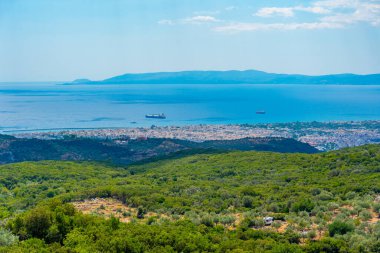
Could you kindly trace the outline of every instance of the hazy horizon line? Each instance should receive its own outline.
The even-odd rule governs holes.
[[[296,75],[310,76],[314,76],[314,77],[318,76],[339,75],[344,75],[349,74],[361,76],[370,75],[375,75],[380,74],[380,70],[377,72],[362,73],[354,72],[327,73],[321,74],[311,74],[295,73],[273,72],[268,72],[264,70],[255,69],[226,69],[222,70],[214,69],[199,69],[183,70],[171,71],[167,70],[159,71],[135,72],[126,72],[106,77],[102,79],[92,79],[88,77],[79,77],[74,79],[68,80],[56,80],[58,81],[50,80],[18,80],[6,81],[0,80],[0,84],[13,83],[50,83],[71,82],[77,80],[83,79],[87,79],[91,81],[101,81],[115,77],[130,74],[135,75],[142,74],[165,73],[170,73],[193,72],[227,72],[234,71],[238,72],[253,71],[264,72],[270,74]]]

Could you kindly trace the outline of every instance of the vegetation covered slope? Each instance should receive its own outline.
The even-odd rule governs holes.
[[[129,164],[134,162],[175,153],[181,151],[190,151],[193,153],[203,153],[215,150],[223,151],[228,150],[257,150],[262,151],[285,152],[315,153],[318,151],[309,145],[292,139],[280,138],[247,138],[238,140],[218,141],[195,142],[173,139],[153,139],[155,138],[133,140],[125,139],[111,140],[79,138],[68,137],[64,139],[54,140],[15,138],[11,136],[4,135],[0,135],[0,164],[27,161],[54,160],[89,161],[108,161],[117,164]]]
[[[126,168],[106,166],[94,163],[59,162],[55,161],[29,162],[0,166],[1,204],[1,215],[3,227],[0,232],[0,249],[6,252],[29,252],[34,248],[38,252],[91,252],[293,252],[379,252],[380,226],[378,219],[380,208],[380,145],[370,145],[334,152],[315,154],[286,154],[259,152],[235,152],[219,154],[203,154],[174,159],[168,159],[146,164],[130,166]],[[120,223],[117,218],[104,219],[94,210],[95,216],[81,214],[69,202],[95,198],[114,198],[137,210],[137,214],[124,214],[132,215],[130,223]],[[272,226],[264,226],[263,219],[266,215],[276,218]],[[147,219],[143,216],[148,212],[156,214]]]

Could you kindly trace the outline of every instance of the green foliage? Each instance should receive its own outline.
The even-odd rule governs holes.
[[[380,203],[375,203],[373,207],[374,211],[379,214],[379,218],[380,216]]]
[[[183,220],[175,222],[166,222],[159,224],[152,222],[148,224],[138,223],[120,223],[117,219],[113,218],[106,220],[98,217],[85,215],[75,212],[66,214],[66,218],[71,221],[63,240],[60,243],[51,241],[49,233],[47,233],[39,239],[33,238],[22,241],[20,244],[9,246],[7,250],[18,252],[28,248],[29,252],[66,252],[68,249],[71,252],[193,252],[197,251],[208,252],[219,252],[227,249],[234,250],[250,251],[256,249],[260,249],[262,245],[254,243],[259,240],[274,252],[301,252],[301,247],[294,244],[290,244],[292,240],[288,234],[282,235],[271,232],[257,231],[250,229],[236,233],[219,226],[214,226],[209,217],[207,222],[211,222],[208,226],[204,224],[196,225],[188,220]],[[67,204],[62,204],[58,205],[43,205],[29,211],[19,216],[24,221],[35,215],[36,211],[49,212],[54,218],[63,209],[67,209]],[[62,225],[59,220],[53,218],[47,232],[54,230]],[[19,229],[21,231],[25,227],[29,226],[24,223]],[[14,222],[10,222],[12,227]],[[41,225],[36,224],[37,228]],[[58,233],[59,229],[55,231]]]
[[[34,209],[25,216],[23,223],[25,227],[27,233],[30,237],[43,238],[47,235],[51,224],[52,215],[51,214],[48,210],[41,208],[37,208],[39,209]]]
[[[146,212],[144,208],[143,207],[139,207],[137,213],[137,218],[139,219],[143,219]]]
[[[380,235],[380,225],[365,222],[371,215],[370,208],[378,212],[379,208],[373,200],[380,192],[380,145],[371,145],[339,151],[312,155],[247,152],[235,152],[220,154],[201,154],[130,166],[126,168],[86,162],[81,163],[49,161],[39,162],[29,162],[0,166],[0,216],[5,227],[0,229],[0,252],[302,252],[376,252]],[[67,202],[97,197],[115,198],[132,207],[137,208],[137,216],[132,217],[133,222],[126,224],[113,217],[109,219],[79,213]],[[276,221],[272,227],[264,227],[264,216],[273,216]],[[287,222],[288,226],[285,233],[278,233],[272,228],[281,226],[282,222]],[[328,232],[322,240],[316,239],[318,234],[328,227]],[[156,212],[158,217],[144,218],[148,212]],[[351,215],[359,215],[354,227]],[[234,223],[237,219],[237,212],[242,223]],[[168,219],[159,218],[159,214],[164,214]],[[127,217],[133,214],[125,212],[122,216]],[[301,231],[312,231],[303,236]],[[311,226],[313,221],[317,228]]]
[[[18,237],[14,235],[9,231],[5,229],[1,228],[0,229],[0,247],[3,246],[9,246],[15,244],[17,241],[18,243]]]
[[[313,209],[315,205],[310,199],[301,199],[292,205],[291,209],[293,212],[297,212],[304,211],[311,212]]]
[[[90,138],[78,138],[71,136],[61,139],[33,139],[15,138],[11,136],[1,135],[0,140],[1,147],[4,155],[0,156],[0,164],[27,161],[54,160],[85,161],[96,161],[111,162],[117,164],[124,165],[152,158],[159,159],[163,156],[180,157],[191,154],[213,153],[231,150],[257,150],[279,152],[289,152],[316,153],[319,151],[308,144],[291,139],[270,137],[262,138],[246,138],[235,140],[217,140],[201,142],[194,142],[183,140],[160,138],[150,138],[142,140],[128,139],[114,140]],[[49,197],[55,193],[50,192]],[[133,175],[134,171],[129,172]]]
[[[323,239],[320,241],[315,241],[306,246],[306,252],[311,253],[319,253],[323,252],[326,253],[333,253],[350,252],[347,247],[342,240],[335,239],[331,238],[325,238],[327,239]]]
[[[332,237],[338,234],[339,235],[343,235],[347,233],[352,232],[354,229],[354,225],[343,221],[336,220],[328,226],[329,233]]]

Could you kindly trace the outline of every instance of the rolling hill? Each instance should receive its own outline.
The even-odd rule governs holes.
[[[279,252],[335,253],[344,252],[378,252],[379,247],[380,227],[379,217],[380,213],[380,145],[365,146],[318,154],[287,154],[266,152],[238,151],[219,154],[200,154],[174,159],[165,159],[145,164],[122,167],[87,162],[47,161],[17,163],[0,166],[0,185],[1,189],[0,208],[0,252]],[[275,218],[273,224],[265,225],[262,219],[267,216]]]
[[[177,156],[181,156],[192,153],[201,153],[220,152],[232,150],[249,150],[297,153],[315,153],[319,151],[308,144],[291,139],[279,138],[247,138],[238,140],[195,142],[173,139],[166,139],[118,140],[84,139],[86,138],[68,138],[60,140],[47,140],[15,138],[11,136],[4,135],[0,135],[0,164],[27,161],[52,160],[93,161],[111,162],[115,164],[128,164],[148,159],[157,158],[168,155]]]

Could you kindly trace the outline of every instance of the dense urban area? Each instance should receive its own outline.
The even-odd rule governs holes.
[[[117,139],[130,138],[130,139],[149,138],[166,138],[195,141],[200,142],[210,140],[231,140],[249,137],[276,137],[293,138],[297,140],[308,144],[322,151],[336,150],[342,148],[380,142],[380,121],[348,121],[346,122],[305,122],[283,123],[261,124],[221,125],[204,125],[172,126],[157,126],[153,125],[149,128],[138,127],[134,128],[101,129],[79,130],[50,131],[38,132],[23,132],[14,134],[15,136],[25,138],[52,139],[59,139],[71,136],[82,138]]]

